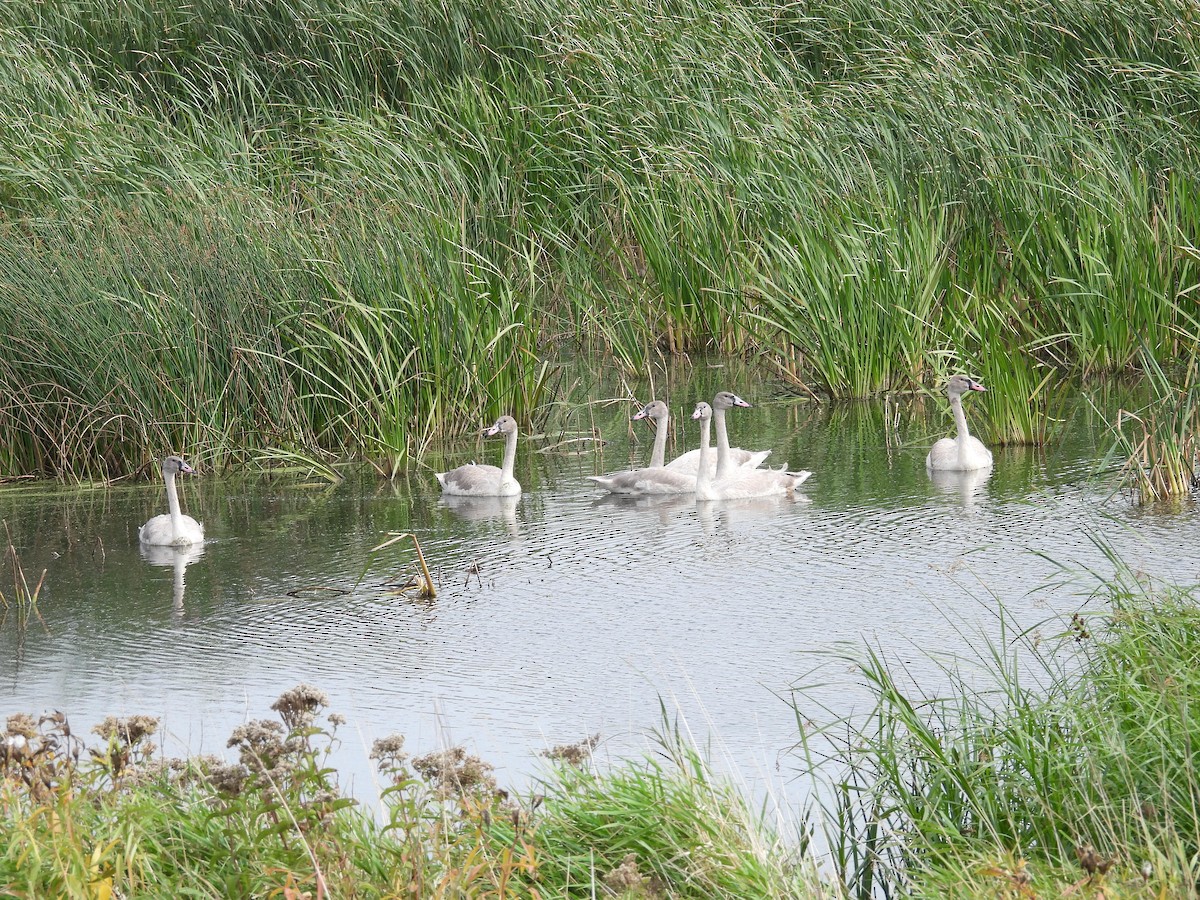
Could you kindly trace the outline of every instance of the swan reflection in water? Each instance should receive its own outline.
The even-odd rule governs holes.
[[[173,568],[173,610],[176,617],[182,617],[184,613],[185,570],[187,566],[201,559],[206,551],[204,543],[179,546],[163,545],[154,545],[142,543],[140,547],[140,554],[150,565]]]
[[[678,520],[680,511],[690,509],[695,505],[694,494],[663,494],[639,496],[609,493],[594,498],[591,503],[592,509],[628,510],[639,516],[656,512],[660,525],[668,525]]]
[[[497,496],[474,496],[447,494],[442,494],[438,502],[439,506],[449,510],[457,517],[467,522],[486,522],[490,520],[499,520],[504,523],[509,534],[513,537],[520,537],[520,531],[517,520],[516,511],[521,495]]]
[[[986,495],[986,485],[992,475],[992,466],[968,471],[935,470],[929,469],[927,473],[934,486],[942,493],[948,496],[957,498],[965,510],[971,510],[979,500]]]

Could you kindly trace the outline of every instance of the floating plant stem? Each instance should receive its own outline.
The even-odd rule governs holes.
[[[416,535],[412,533],[390,533],[390,539],[372,548],[371,552],[374,553],[407,538],[411,539],[416,552],[422,575],[418,585],[418,596],[424,599],[430,599],[435,598],[437,593],[420,545]]]

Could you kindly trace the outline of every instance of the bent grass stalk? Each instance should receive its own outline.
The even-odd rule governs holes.
[[[411,540],[416,552],[421,573],[421,577],[417,585],[418,596],[423,599],[434,599],[437,595],[436,589],[417,537],[412,533],[392,533],[392,537],[368,551],[373,554],[407,538]]]

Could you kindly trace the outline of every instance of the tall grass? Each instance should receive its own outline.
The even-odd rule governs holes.
[[[1200,485],[1200,371],[1195,355],[1178,376],[1160,366],[1148,351],[1143,350],[1142,357],[1150,393],[1149,402],[1140,410],[1119,410],[1115,421],[1110,423],[1114,443],[1108,457],[1124,458],[1122,470],[1125,480],[1142,503],[1187,496]]]
[[[1196,882],[1200,819],[1195,803],[1197,786],[1195,706],[1200,688],[1193,665],[1200,616],[1194,595],[1179,589],[1152,589],[1126,570],[1097,588],[1108,609],[1095,615],[1075,615],[1054,643],[1038,647],[1028,634],[1006,632],[979,650],[982,669],[948,665],[942,673],[949,689],[936,695],[911,684],[906,674],[874,651],[858,658],[859,671],[876,701],[872,715],[840,732],[806,736],[811,751],[830,745],[840,772],[828,796],[833,854],[852,893],[866,897],[874,885],[916,896],[975,896],[1019,890],[1033,878],[1040,890],[1071,892],[1084,884],[1120,895],[1184,896]]]
[[[796,382],[845,398],[932,385],[954,360],[1019,398],[992,425],[996,441],[1044,442],[1052,384],[1068,376],[1098,376],[1135,367],[1142,340],[1162,366],[1188,350],[1178,326],[1195,316],[1200,210],[1197,44],[1189,7],[1172,1],[1040,3],[840,2],[819,7],[692,0],[663,9],[596,0],[519,0],[505,5],[257,0],[247,3],[137,4],[90,1],[7,4],[0,12],[0,84],[11,101],[0,113],[0,306],[14,309],[0,330],[0,378],[0,473],[118,474],[184,442],[220,459],[255,450],[359,454],[398,472],[432,440],[451,438],[498,408],[535,418],[549,385],[540,364],[561,346],[597,349],[631,371],[660,355],[716,351],[775,359]],[[31,341],[50,336],[54,365],[35,359]],[[198,321],[161,321],[161,309],[185,310]]]

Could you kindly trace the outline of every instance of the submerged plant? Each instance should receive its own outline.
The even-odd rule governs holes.
[[[38,603],[48,570],[44,569],[35,585],[31,587],[28,580],[13,542],[8,522],[3,521],[7,541],[3,557],[10,566],[12,571],[13,588],[10,594],[0,589],[0,625],[5,621],[11,611],[15,616],[18,629],[23,632],[34,617],[46,625],[38,608]]]

